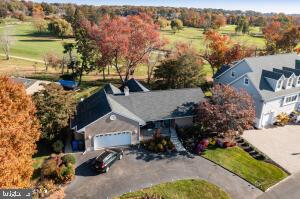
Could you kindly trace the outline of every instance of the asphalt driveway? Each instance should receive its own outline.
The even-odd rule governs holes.
[[[242,136],[254,146],[271,158],[274,161],[291,173],[295,173],[300,172],[300,125],[288,125],[284,127],[280,127],[258,130],[252,130],[244,132]]]
[[[78,166],[76,169],[76,179],[65,189],[66,197],[64,198],[94,198],[101,199],[112,198],[127,192],[134,191],[160,183],[181,179],[185,179],[198,178],[206,180],[217,185],[230,194],[232,198],[241,199],[253,199],[262,194],[262,192],[237,176],[226,170],[201,157],[190,157],[185,154],[181,154],[165,156],[152,154],[136,149],[130,149],[126,151],[123,159],[115,163],[107,174],[96,175],[90,168],[90,160],[94,158],[99,152],[91,152],[84,155],[79,155],[78,160]]]

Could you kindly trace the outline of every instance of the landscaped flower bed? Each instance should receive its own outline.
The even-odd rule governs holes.
[[[167,152],[167,151],[171,152],[176,150],[175,147],[175,146],[170,139],[170,137],[165,136],[161,136],[160,131],[159,129],[158,129],[153,136],[153,138],[148,140],[144,140],[140,143],[142,147],[149,151],[157,153],[162,152]]]
[[[196,126],[192,127],[184,128],[180,128],[177,130],[179,138],[185,148],[192,153],[201,154],[205,151],[206,148],[211,147],[215,147],[226,148],[236,146],[234,139],[230,138],[226,138],[222,136],[218,136],[218,134],[216,133],[209,133],[205,132],[200,128]]]

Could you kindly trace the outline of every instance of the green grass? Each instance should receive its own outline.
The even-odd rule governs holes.
[[[25,22],[23,23],[10,25],[11,29],[11,34],[14,39],[14,41],[11,47],[11,55],[23,57],[32,59],[43,60],[43,55],[48,52],[52,51],[60,55],[64,54],[63,53],[63,49],[62,44],[64,42],[72,42],[74,39],[66,39],[63,41],[60,39],[52,37],[47,33],[37,34],[31,22]],[[0,25],[0,32],[4,31],[4,25]],[[1,48],[0,53],[4,53]]]
[[[142,197],[146,194],[154,195],[155,194],[165,199],[221,199],[228,199],[230,198],[228,194],[215,185],[202,180],[195,180],[181,180],[174,182],[170,182],[158,185],[135,192],[122,195],[119,199],[126,199]]]
[[[283,179],[289,175],[283,171],[283,170],[272,164],[262,161],[257,160],[252,157],[242,149],[238,147],[232,147],[234,148],[222,149],[220,148],[208,149],[203,156],[216,163],[224,167],[245,179],[254,185],[262,190],[265,190]]]
[[[198,50],[203,50],[205,47],[203,33],[203,29],[198,28],[186,27],[182,30],[174,34],[170,27],[167,28],[161,31],[161,35],[169,41],[168,48],[172,48],[176,42],[185,42],[190,43]],[[253,37],[247,34],[243,35],[244,34],[235,34],[235,25],[228,25],[223,27],[218,31],[222,34],[226,34],[231,36],[230,37],[234,40],[248,45],[249,46],[255,46],[259,48],[260,48],[264,47],[265,43],[264,39],[259,37]],[[251,27],[251,33],[261,33],[260,29],[257,27]]]

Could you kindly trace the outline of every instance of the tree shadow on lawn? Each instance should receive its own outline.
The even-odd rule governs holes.
[[[161,153],[156,153],[148,151],[142,148],[134,147],[127,151],[127,154],[136,154],[136,159],[139,160],[143,160],[147,162],[153,161],[156,160],[156,161],[166,159],[172,160],[181,157],[186,157],[192,159],[195,157],[191,154],[187,152],[179,152]]]
[[[17,41],[24,42],[31,42],[29,43],[34,42],[56,42],[56,40],[48,39],[31,39],[27,40],[19,40]]]

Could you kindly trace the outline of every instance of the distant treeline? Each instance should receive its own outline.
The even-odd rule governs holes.
[[[183,23],[184,26],[197,27],[206,27],[217,28],[225,24],[233,24],[238,25],[242,19],[242,21],[246,20],[249,25],[262,27],[275,19],[281,22],[285,22],[288,21],[295,24],[300,24],[300,15],[286,15],[282,13],[263,13],[252,11],[231,10],[215,9],[184,8],[166,7],[138,6],[105,6],[83,5],[56,3],[38,3],[30,1],[8,0],[0,1],[0,18],[4,18],[8,16],[23,19],[27,16],[32,16],[34,13],[35,7],[41,7],[46,17],[47,16],[58,16],[63,18],[70,22],[75,12],[76,8],[79,8],[81,12],[87,19],[94,23],[99,23],[99,22],[103,15],[118,16],[122,16],[135,15],[141,13],[146,13],[153,17],[154,21],[163,18],[170,21],[176,19],[180,19]]]

